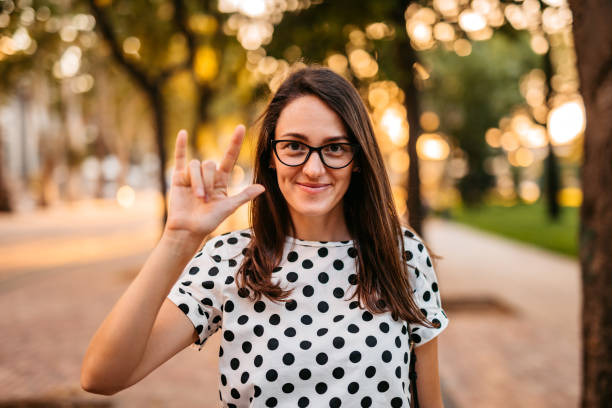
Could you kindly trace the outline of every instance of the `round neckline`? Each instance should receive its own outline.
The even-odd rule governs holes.
[[[290,244],[300,245],[304,246],[321,247],[333,247],[352,246],[355,240],[339,241],[318,241],[304,240],[290,236],[286,236],[285,241]]]

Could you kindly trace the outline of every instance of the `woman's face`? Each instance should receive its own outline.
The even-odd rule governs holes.
[[[293,167],[285,165],[272,152],[271,166],[276,169],[278,185],[288,205],[292,215],[311,216],[322,216],[337,212],[342,213],[342,200],[349,186],[352,173],[356,168],[353,161],[346,167],[339,169],[332,169],[323,164],[318,154],[313,151],[307,161],[299,166]],[[316,147],[333,142],[350,142],[343,123],[338,115],[316,96],[306,95],[298,98],[289,103],[282,111],[277,122],[275,133],[275,140],[294,140]]]

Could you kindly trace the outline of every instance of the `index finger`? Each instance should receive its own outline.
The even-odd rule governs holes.
[[[175,146],[175,170],[183,170],[186,165],[186,149],[187,133],[185,129],[181,129],[177,135]]]
[[[230,174],[237,160],[242,144],[243,139],[245,134],[245,129],[244,125],[238,125],[235,129],[229,147],[221,161],[218,170]]]

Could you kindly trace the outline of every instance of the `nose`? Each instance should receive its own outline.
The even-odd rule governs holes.
[[[303,165],[302,171],[309,177],[314,178],[321,176],[325,173],[325,165],[322,163],[321,158],[317,152],[313,151],[309,158]]]

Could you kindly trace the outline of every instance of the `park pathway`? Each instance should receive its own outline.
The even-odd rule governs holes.
[[[67,207],[13,216],[0,216],[0,406],[10,401],[36,400],[87,401],[92,406],[137,407],[217,407],[218,401],[216,369],[219,335],[215,335],[200,353],[188,347],[138,384],[111,397],[93,396],[81,390],[79,384],[80,363],[91,336],[139,269],[156,242],[159,232],[156,200],[139,195],[135,207],[123,210],[111,202],[89,202]],[[512,407],[576,407],[579,393],[579,326],[580,292],[579,269],[576,261],[441,220],[433,219],[426,223],[424,238],[434,252],[445,257],[436,264],[443,304],[452,323],[439,337],[440,375],[447,408]]]

